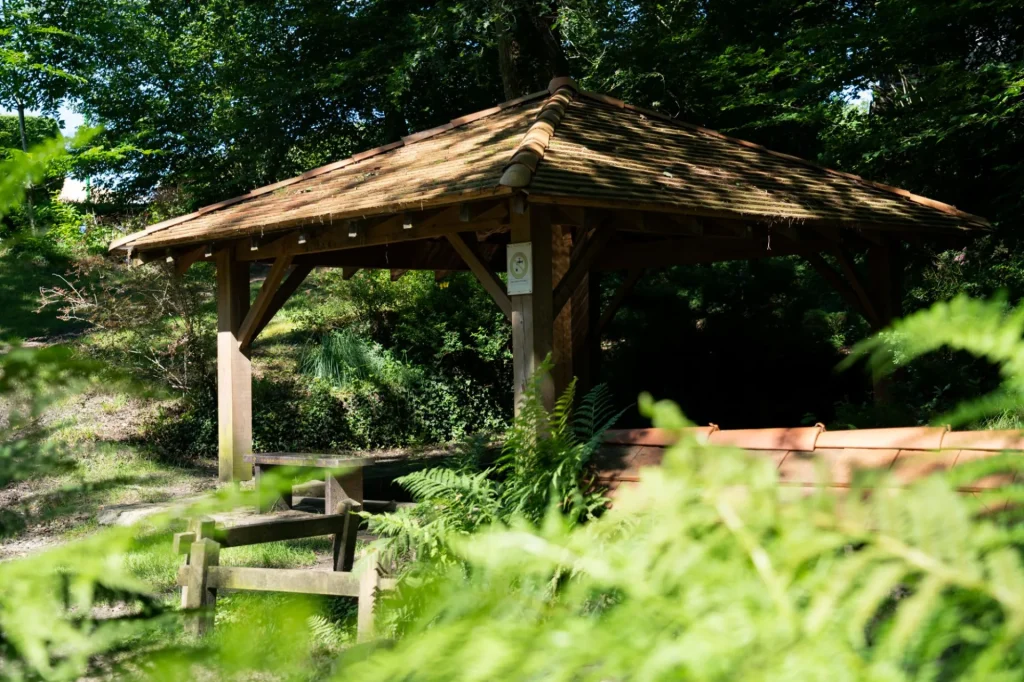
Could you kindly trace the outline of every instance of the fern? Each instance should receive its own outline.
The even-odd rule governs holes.
[[[579,408],[574,410],[576,382],[572,381],[550,412],[544,410],[540,397],[540,380],[551,365],[545,362],[524,395],[519,414],[508,430],[495,468],[481,468],[485,446],[479,439],[465,445],[450,466],[421,470],[397,479],[418,504],[414,510],[379,516],[368,516],[371,531],[381,538],[379,546],[386,560],[399,563],[412,559],[429,557],[443,565],[456,561],[449,550],[450,542],[495,524],[508,524],[519,518],[538,524],[553,504],[574,519],[591,517],[606,501],[584,476],[587,464],[600,445],[604,432],[621,415],[612,409],[609,390],[600,386],[582,399]]]
[[[952,413],[939,416],[935,422],[959,425],[1018,409],[1024,401],[1024,345],[1020,342],[1024,334],[1024,305],[1011,309],[1001,297],[986,302],[961,295],[947,302],[940,302],[928,309],[917,312],[893,323],[891,328],[858,344],[842,366],[848,367],[858,360],[866,359],[869,367],[877,375],[888,373],[922,356],[943,348],[969,352],[998,366],[1003,378],[1002,386],[993,393],[959,405]]]

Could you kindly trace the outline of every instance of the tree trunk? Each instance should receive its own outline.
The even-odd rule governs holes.
[[[495,23],[499,30],[498,40],[499,66],[506,99],[512,99],[546,87],[552,78],[569,75],[568,64],[555,23],[558,13],[541,14],[533,3],[525,3],[509,9],[505,21]]]
[[[25,120],[25,108],[23,102],[20,97],[16,99],[18,113],[19,127],[22,151],[26,154],[28,153],[28,147]],[[33,187],[31,180],[29,180],[26,192],[26,197],[29,217],[30,229],[35,232],[34,207],[32,192]]]

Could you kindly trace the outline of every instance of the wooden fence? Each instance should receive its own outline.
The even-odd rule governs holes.
[[[202,635],[213,627],[218,589],[279,592],[358,598],[357,640],[364,641],[373,635],[375,601],[380,590],[394,588],[394,580],[382,577],[375,554],[369,557],[361,575],[353,574],[356,533],[361,519],[349,502],[340,503],[337,513],[309,518],[285,518],[230,528],[217,528],[211,519],[190,521],[189,531],[174,535],[174,550],[185,557],[179,571],[177,584],[182,588],[182,607],[195,612],[187,626],[191,633]],[[333,571],[229,567],[219,565],[220,549],[333,534]]]

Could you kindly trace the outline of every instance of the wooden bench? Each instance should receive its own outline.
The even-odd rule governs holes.
[[[174,552],[185,556],[176,581],[182,590],[182,608],[196,611],[186,627],[195,635],[206,634],[214,625],[218,589],[281,592],[358,598],[357,639],[364,641],[373,635],[375,603],[378,591],[393,588],[396,581],[382,577],[375,555],[368,556],[363,572],[359,575],[353,573],[356,534],[361,517],[355,512],[351,501],[340,502],[336,514],[318,515],[306,518],[284,518],[220,529],[210,519],[191,519],[188,531],[174,535]],[[333,571],[236,567],[219,566],[220,548],[243,546],[333,534]]]
[[[323,475],[325,483],[325,512],[329,513],[345,501],[351,501],[357,510],[362,508],[363,499],[363,469],[368,459],[346,455],[337,455],[294,453],[263,453],[244,455],[244,461],[254,465],[257,494],[259,500],[258,509],[262,514],[271,511],[280,506],[290,509],[292,505],[291,489],[269,492],[263,489],[265,485],[262,480],[269,472],[277,470],[276,474],[287,472],[288,478],[294,481],[312,479]]]

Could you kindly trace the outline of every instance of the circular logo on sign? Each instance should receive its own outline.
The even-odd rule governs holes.
[[[514,277],[518,279],[521,279],[525,277],[527,273],[529,265],[524,253],[520,252],[517,252],[513,254],[511,261],[511,272]]]

